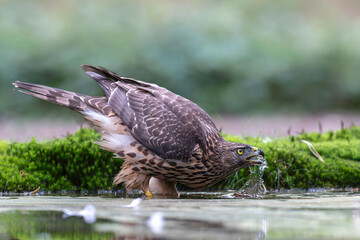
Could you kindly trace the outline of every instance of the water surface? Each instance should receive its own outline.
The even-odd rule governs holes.
[[[0,239],[137,239],[286,239],[360,239],[360,194],[356,192],[322,192],[296,192],[270,193],[266,194],[260,199],[236,198],[235,192],[193,192],[182,193],[181,199],[156,199],[144,200],[136,207],[128,207],[134,199],[111,195],[95,196],[6,196],[0,197]],[[63,218],[63,210],[67,209],[76,212],[82,210],[88,203],[96,207],[96,222],[91,224],[86,223],[82,217],[73,217]]]

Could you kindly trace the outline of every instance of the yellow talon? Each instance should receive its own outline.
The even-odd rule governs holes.
[[[153,197],[153,195],[151,191],[150,190],[146,190],[145,193],[146,197],[151,198]]]

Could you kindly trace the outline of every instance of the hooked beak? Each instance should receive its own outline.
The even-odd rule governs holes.
[[[252,164],[261,164],[265,161],[266,161],[264,157],[264,153],[261,149],[254,147],[253,146],[254,154],[250,156],[245,160],[248,161]]]

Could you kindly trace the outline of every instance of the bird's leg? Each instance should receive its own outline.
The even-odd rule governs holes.
[[[145,190],[146,199],[147,198],[153,198],[153,194],[152,194],[151,190]]]
[[[142,186],[142,190],[146,196],[147,199],[153,198],[153,195],[150,189],[149,185],[150,177],[146,177],[146,178],[143,183]]]
[[[177,196],[179,195],[177,190],[176,187],[176,182],[171,182],[160,179],[153,177],[151,177],[149,184],[150,189],[153,194],[158,195]]]

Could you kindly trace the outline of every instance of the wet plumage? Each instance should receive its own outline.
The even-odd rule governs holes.
[[[140,189],[147,193],[168,194],[177,194],[176,183],[181,183],[193,188],[206,188],[235,172],[239,169],[254,164],[259,164],[264,154],[260,149],[245,144],[228,142],[223,139],[210,116],[196,104],[157,85],[119,76],[114,73],[103,68],[86,65],[82,65],[83,70],[98,83],[105,92],[105,97],[94,97],[45,86],[16,81],[14,85],[21,92],[70,108],[82,114],[86,120],[90,122],[95,129],[102,134],[98,144],[103,148],[114,153],[125,160],[120,173],[115,177],[114,184],[125,183],[127,190]]]

